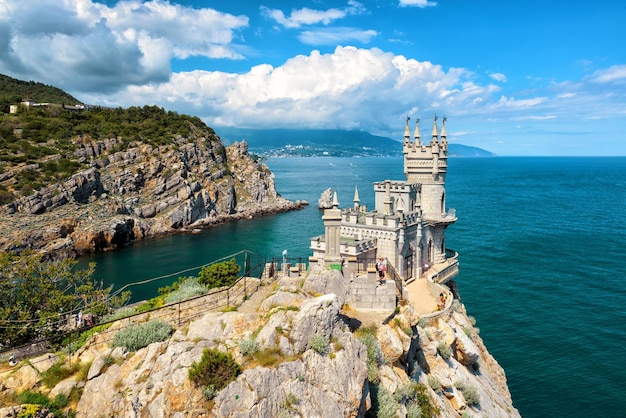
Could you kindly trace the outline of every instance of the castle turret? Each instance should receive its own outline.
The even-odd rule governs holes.
[[[333,264],[341,263],[340,248],[341,224],[342,218],[336,190],[334,192],[332,207],[331,209],[326,209],[322,218],[324,223],[325,231],[325,236],[326,250],[324,260],[326,263]]]
[[[410,117],[407,116],[406,121],[404,135],[404,143],[405,145],[410,143],[410,136],[409,123]]]
[[[355,210],[358,210],[360,206],[360,201],[359,197],[358,188],[359,187],[355,186],[355,189],[353,201],[354,206],[353,206]]]

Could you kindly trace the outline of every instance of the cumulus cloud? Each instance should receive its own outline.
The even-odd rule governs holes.
[[[361,13],[365,10],[361,3],[354,1],[349,1],[345,8],[333,8],[325,10],[319,10],[307,8],[293,9],[287,18],[282,10],[276,9],[271,9],[265,6],[260,6],[261,14],[270,19],[287,28],[297,28],[308,25],[321,24],[327,25],[336,20],[341,19],[349,15]]]
[[[402,7],[416,7],[423,8],[431,6],[436,6],[437,2],[426,0],[400,0],[399,2],[399,6]]]
[[[78,91],[114,91],[128,86],[168,81],[170,74],[170,62],[172,58],[184,59],[190,56],[236,59],[242,58],[233,46],[238,30],[248,25],[248,17],[236,16],[209,9],[195,9],[159,0],[144,2],[137,0],[122,0],[111,7],[88,0],[41,0],[35,3],[26,1],[15,2],[0,1],[0,72],[29,79],[34,79]]]

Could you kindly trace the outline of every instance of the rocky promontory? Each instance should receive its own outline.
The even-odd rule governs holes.
[[[76,417],[130,417],[135,416],[168,417],[361,417],[368,416],[391,417],[518,417],[519,413],[513,406],[503,370],[485,348],[462,303],[456,299],[454,308],[436,317],[419,317],[410,304],[398,308],[392,317],[382,317],[371,311],[358,311],[346,304],[350,283],[339,271],[314,265],[305,276],[257,282],[258,290],[235,310],[210,312],[193,316],[183,304],[179,315],[191,321],[176,324],[173,334],[165,340],[134,351],[108,345],[113,335],[128,326],[127,320],[118,321],[101,334],[96,334],[70,357],[59,354],[48,354],[0,371],[0,394],[7,399],[14,391],[35,390],[52,399],[61,394],[75,400]],[[206,348],[230,354],[241,367],[241,373],[222,389],[209,394],[191,380],[189,370]],[[40,374],[60,363],[82,371],[48,386],[42,384]],[[7,416],[25,405],[16,404],[0,410],[0,417]]]
[[[44,251],[54,257],[73,257],[92,252],[113,249],[132,241],[201,228],[232,220],[253,218],[257,216],[300,208],[300,202],[291,202],[279,196],[275,188],[273,175],[267,166],[255,160],[249,153],[246,142],[237,142],[226,148],[217,135],[201,130],[185,137],[179,135],[168,145],[156,146],[138,141],[121,145],[123,139],[116,137],[95,142],[83,136],[74,140],[74,157],[86,168],[61,182],[50,184],[0,207],[0,227],[3,231],[0,241],[0,250],[20,252],[27,249]],[[2,183],[10,186],[16,173],[29,167],[17,167],[2,174]]]

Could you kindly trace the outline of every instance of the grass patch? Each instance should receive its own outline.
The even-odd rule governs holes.
[[[444,360],[449,360],[452,355],[452,351],[451,347],[445,344],[445,342],[441,341],[438,346],[437,350],[439,354]]]
[[[70,368],[66,367],[63,360],[60,360],[51,367],[45,371],[40,374],[41,381],[46,387],[51,388],[55,386],[61,381],[75,374],[79,370],[79,365],[77,364]]]

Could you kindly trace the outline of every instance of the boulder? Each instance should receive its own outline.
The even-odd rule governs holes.
[[[330,187],[322,192],[319,199],[318,200],[318,208],[321,209],[328,209],[332,208],[333,200],[332,191]]]

